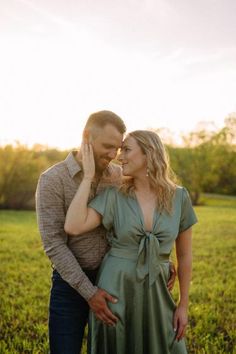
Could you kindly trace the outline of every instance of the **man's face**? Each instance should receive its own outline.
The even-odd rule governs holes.
[[[91,139],[91,143],[93,147],[94,156],[95,160],[96,170],[101,172],[108,166],[109,162],[117,156],[118,149],[121,147],[122,143],[123,135],[115,127],[108,123],[104,128],[100,128],[94,135],[94,138]]]

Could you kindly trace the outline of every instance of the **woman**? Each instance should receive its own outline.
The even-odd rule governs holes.
[[[66,232],[73,235],[78,235],[94,228],[102,223],[108,231],[112,231],[111,247],[102,264],[98,279],[98,287],[103,288],[119,300],[116,304],[109,304],[112,311],[120,319],[115,326],[108,326],[97,320],[92,313],[91,318],[91,354],[123,354],[127,353],[144,354],[186,353],[186,347],[183,339],[187,324],[188,293],[191,276],[191,226],[197,221],[193,210],[189,196],[185,188],[177,186],[170,178],[168,162],[164,147],[158,135],[150,131],[134,131],[127,136],[123,143],[119,159],[122,163],[123,175],[128,176],[120,188],[112,187],[107,188],[87,205],[90,187],[93,180],[95,170],[92,147],[86,143],[83,147],[83,158],[84,178],[69,208],[66,219],[65,228]],[[167,288],[167,282],[169,275],[169,256],[175,243],[176,249],[180,293],[178,305],[175,304]]]

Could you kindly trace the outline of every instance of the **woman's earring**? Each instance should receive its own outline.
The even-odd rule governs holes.
[[[147,166],[146,173],[146,177],[149,177],[149,168]]]

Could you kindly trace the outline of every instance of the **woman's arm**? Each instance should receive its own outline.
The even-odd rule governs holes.
[[[83,168],[84,176],[74,197],[68,209],[65,222],[64,228],[67,233],[74,236],[84,233],[93,229],[100,225],[102,219],[101,215],[91,208],[87,206],[90,192],[91,184],[95,174],[95,166],[92,145],[83,143],[81,147]]]
[[[192,227],[184,231],[179,234],[176,240],[176,253],[178,266],[177,271],[179,281],[180,295],[179,302],[174,315],[174,329],[176,332],[176,339],[178,340],[182,339],[185,334],[186,329],[188,321],[188,314],[187,316],[188,306],[189,288],[191,279],[192,265]]]

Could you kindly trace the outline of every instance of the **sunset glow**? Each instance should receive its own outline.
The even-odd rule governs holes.
[[[17,141],[31,145],[37,143],[64,148],[70,148],[79,145],[83,126],[89,114],[100,109],[109,109],[120,115],[126,123],[128,130],[166,127],[175,134],[193,130],[199,121],[212,121],[216,127],[221,127],[227,115],[236,110],[236,1],[209,0],[205,1],[182,0],[177,2],[154,0],[140,1],[136,0],[113,2],[102,0],[95,3],[86,1],[2,0],[0,6],[0,44],[1,48],[0,65],[0,145]]]

